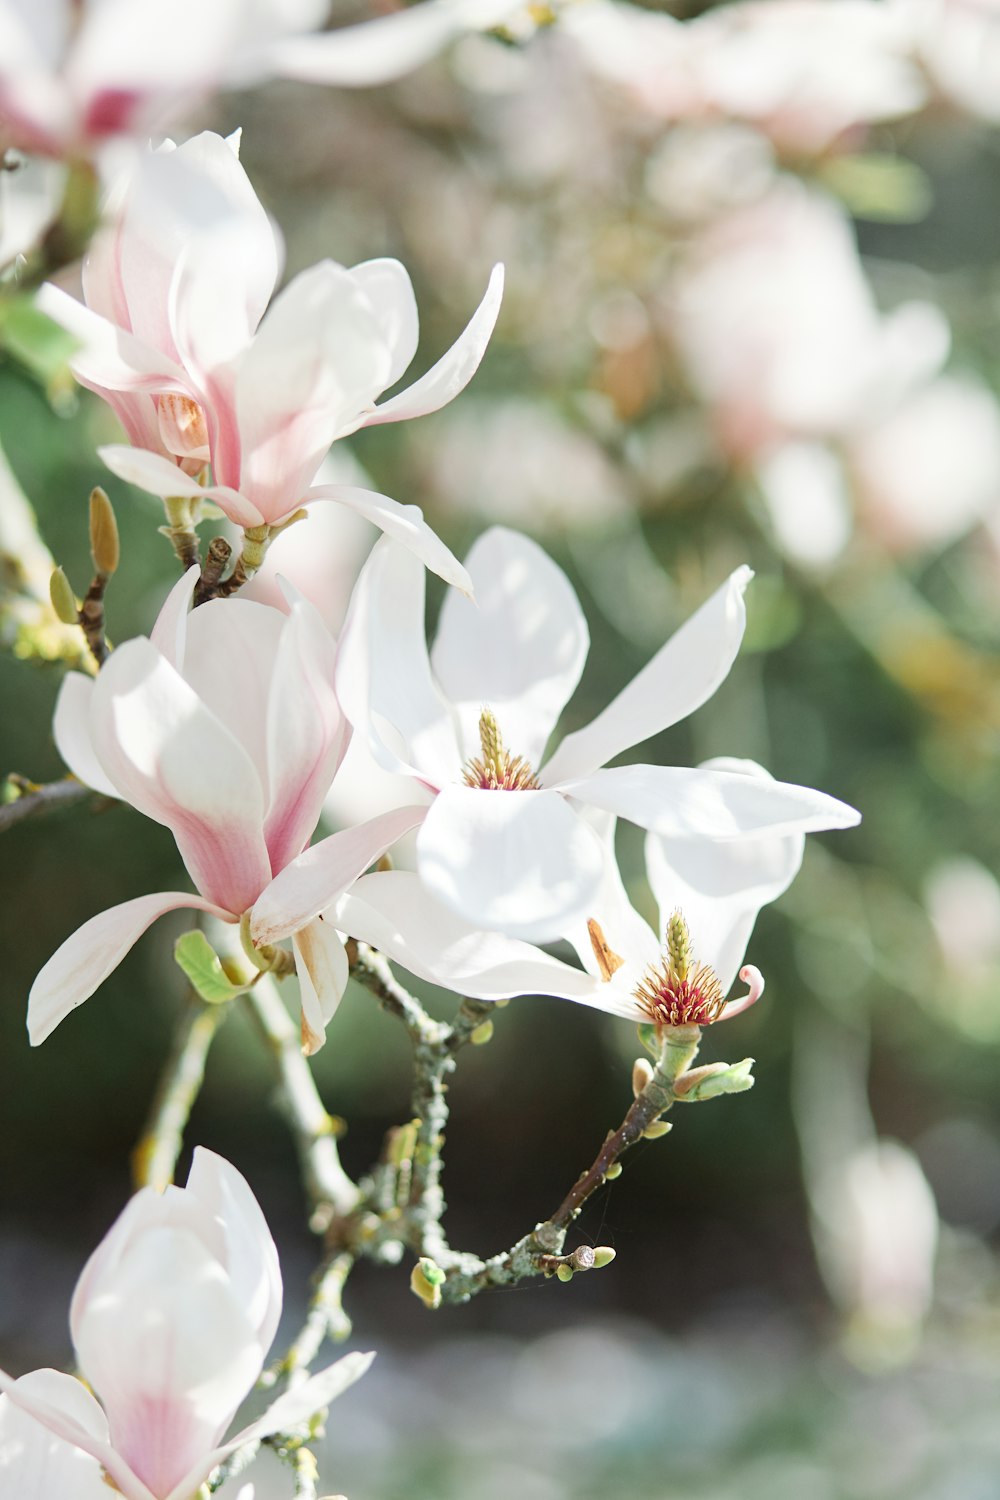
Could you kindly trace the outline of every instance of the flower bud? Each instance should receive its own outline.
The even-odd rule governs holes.
[[[90,495],[89,523],[91,555],[98,574],[109,577],[115,573],[119,565],[120,553],[119,535],[114,511],[108,496],[102,488],[95,486]]]
[[[605,1180],[614,1180],[622,1174],[623,1168],[621,1162],[615,1161],[608,1166],[604,1174]]]
[[[562,1264],[557,1267],[556,1272],[557,1279],[564,1283],[572,1282],[574,1272],[570,1265]]]
[[[677,1099],[684,1102],[699,1102],[723,1095],[745,1092],[753,1087],[755,1082],[751,1070],[755,1059],[747,1058],[736,1064],[717,1063],[705,1065],[688,1071],[679,1078],[673,1086]]]
[[[642,1133],[645,1139],[655,1139],[660,1138],[668,1133],[672,1128],[672,1123],[661,1120],[652,1120],[645,1128]]]
[[[593,1269],[602,1269],[613,1261],[616,1257],[616,1252],[612,1247],[606,1246],[597,1246],[594,1251]]]
[[[422,1257],[413,1268],[410,1280],[410,1288],[430,1310],[434,1310],[441,1306],[441,1287],[445,1280],[445,1274],[432,1258]]]
[[[654,1070],[646,1058],[639,1058],[634,1063],[632,1073],[632,1089],[635,1097],[639,1096],[653,1078]]]
[[[471,1044],[477,1046],[485,1045],[490,1041],[494,1033],[494,1025],[492,1019],[487,1019],[473,1030],[469,1038]]]
[[[50,577],[50,597],[53,608],[59,620],[65,625],[79,625],[79,606],[64,570],[57,566]]]

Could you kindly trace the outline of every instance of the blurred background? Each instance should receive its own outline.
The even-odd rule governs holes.
[[[584,724],[740,561],[755,567],[747,642],[729,679],[707,706],[633,757],[690,765],[714,755],[746,756],[860,807],[859,830],[811,839],[800,880],[758,923],[749,954],[769,981],[765,1002],[704,1040],[703,1059],[756,1057],[754,1093],[681,1114],[669,1139],[643,1144],[586,1210],[578,1234],[619,1252],[602,1275],[527,1286],[428,1314],[408,1291],[406,1271],[359,1266],[346,1293],[358,1345],[381,1351],[373,1372],[333,1410],[323,1476],[358,1500],[588,1500],[592,1495],[971,1500],[996,1494],[996,1393],[1000,1370],[1000,839],[997,741],[1000,730],[1000,10],[978,0],[779,0],[658,11],[578,0],[547,24],[540,10],[504,37],[475,36],[401,84],[356,95],[285,84],[226,99],[190,126],[243,130],[242,162],[287,239],[287,276],[317,260],[399,256],[414,277],[422,319],[421,370],[451,343],[480,297],[493,261],[507,262],[507,293],[497,333],[470,390],[437,416],[357,435],[350,453],[379,491],[419,504],[458,555],[494,521],[528,530],[571,576],[591,625],[592,655],[562,729]],[[13,1371],[70,1360],[65,1312],[76,1274],[129,1193],[128,1160],[182,1001],[170,919],[158,924],[93,1000],[32,1055],[24,1031],[25,996],[36,970],[76,925],[110,904],[186,881],[168,833],[121,807],[51,813],[2,836],[0,1360]],[[498,1013],[494,1041],[465,1054],[453,1085],[446,1181],[451,1243],[490,1255],[550,1213],[628,1105],[633,1028],[556,1000],[526,997]],[[86,496],[99,481],[116,501],[125,557],[107,603],[113,639],[146,631],[176,572],[155,502],[108,477],[93,449],[119,435],[108,409],[53,370],[7,358],[0,367],[0,443],[51,550],[81,593],[88,583]],[[280,1242],[291,1330],[315,1259],[293,1157],[253,1028],[235,1013],[217,1038],[187,1139],[225,1153],[248,1177]],[[350,1125],[341,1149],[349,1171],[368,1167],[388,1125],[407,1118],[408,1051],[401,1029],[352,988],[315,1066],[326,1104]],[[42,781],[62,774],[49,726],[63,668],[0,656],[2,768]],[[372,533],[330,514],[299,525],[277,546],[301,546],[329,523],[336,547],[313,593],[336,625]],[[623,830],[620,853],[635,901],[652,914],[635,831]],[[331,825],[368,813],[362,787],[331,805]],[[282,1473],[261,1461],[258,1500],[281,1493]]]

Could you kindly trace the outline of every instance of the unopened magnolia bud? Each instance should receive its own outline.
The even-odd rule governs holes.
[[[437,1309],[441,1304],[441,1287],[445,1279],[444,1273],[431,1258],[423,1257],[415,1265],[411,1274],[410,1283],[411,1289],[429,1309]]]
[[[613,1261],[616,1256],[616,1252],[612,1247],[606,1246],[599,1246],[594,1249],[593,1269],[602,1269]]]
[[[108,496],[102,488],[96,487],[91,491],[89,520],[91,554],[97,572],[108,578],[118,569],[120,557],[119,535],[114,511]]]
[[[632,1073],[632,1086],[633,1094],[637,1097],[643,1091],[653,1078],[654,1071],[648,1060],[644,1058],[639,1058],[634,1063]]]
[[[555,1274],[560,1281],[566,1283],[572,1281],[574,1273],[570,1266],[563,1264],[557,1267]]]
[[[604,1174],[605,1180],[614,1180],[622,1174],[622,1164],[617,1161],[611,1163],[607,1168]]]
[[[79,625],[79,609],[77,601],[64,570],[58,566],[53,572],[50,579],[50,597],[53,608],[60,621],[67,625]]]
[[[491,1019],[486,1019],[472,1031],[469,1039],[472,1045],[479,1046],[487,1044],[491,1039],[494,1033],[494,1025]]]
[[[716,1063],[690,1070],[678,1079],[674,1087],[677,1098],[685,1102],[702,1101],[723,1095],[745,1092],[753,1087],[755,1082],[751,1071],[755,1059],[747,1058],[735,1064]]]
[[[655,1139],[660,1138],[668,1133],[672,1128],[672,1123],[661,1120],[655,1120],[650,1122],[645,1128],[642,1133],[645,1138],[650,1139]]]

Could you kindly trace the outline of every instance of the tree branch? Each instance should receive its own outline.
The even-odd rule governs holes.
[[[170,1054],[161,1076],[146,1125],[132,1155],[132,1172],[136,1188],[151,1186],[161,1193],[173,1180],[177,1162],[183,1147],[183,1135],[194,1103],[202,1086],[208,1052],[216,1033],[230,1010],[227,1004],[206,1004],[193,992],[189,992],[187,1004],[174,1038]]]
[[[16,773],[9,773],[0,787],[0,833],[35,814],[46,812],[60,806],[71,805],[93,798],[107,802],[89,787],[72,777],[45,784],[37,784]],[[12,800],[4,800],[12,793]]]

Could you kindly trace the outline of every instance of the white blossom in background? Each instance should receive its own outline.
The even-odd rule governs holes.
[[[575,948],[584,967],[577,968],[520,939],[479,927],[440,903],[414,873],[399,870],[364,876],[325,913],[327,924],[372,945],[421,978],[488,1001],[535,993],[566,998],[636,1021],[662,1025],[707,1024],[736,1015],[760,998],[764,982],[757,968],[741,967],[758,911],[788,888],[802,862],[805,835],[799,830],[722,843],[651,834],[646,839],[646,874],[660,909],[660,926],[654,931],[626,897],[614,854],[614,819],[599,813],[590,820],[601,855],[600,878],[581,916],[566,923],[562,934]],[[268,941],[282,936],[307,914],[308,887],[293,866],[264,895],[253,916],[258,930]],[[707,763],[703,772],[738,778],[759,789],[776,786],[764,769],[746,760],[721,760]],[[687,965],[677,968],[667,938],[671,928],[674,941],[679,932],[688,949]],[[725,1001],[738,973],[748,987],[746,995]]]
[[[417,350],[418,317],[410,276],[394,259],[373,260],[349,269],[327,260],[297,275],[266,308],[280,270],[281,245],[237,158],[237,142],[207,132],[178,148],[148,153],[119,195],[112,224],[85,263],[85,306],[51,285],[43,289],[38,305],[82,341],[72,364],[75,374],[115,408],[134,446],[99,450],[115,473],[158,496],[214,500],[231,520],[244,527],[278,524],[310,501],[336,501],[360,513],[416,550],[429,567],[464,588],[465,573],[416,508],[353,485],[316,485],[313,481],[332,443],[362,427],[424,415],[450,402],[472,379],[499,315],[503,268],[495,267],[483,302],[456,343],[423,377],[379,405],[376,398],[401,378]],[[213,483],[201,485],[201,472],[210,461]]]
[[[0,1433],[14,1437],[0,1448],[0,1475],[24,1485],[38,1474],[57,1485],[52,1489],[17,1489],[24,1500],[95,1500],[108,1490],[100,1469],[127,1500],[189,1500],[214,1468],[243,1444],[305,1423],[366,1371],[372,1356],[351,1354],[279,1397],[260,1418],[227,1442],[223,1438],[237,1410],[257,1380],[276,1331],[283,1301],[277,1253],[260,1208],[244,1178],[225,1159],[198,1147],[185,1189],[169,1185],[162,1195],[146,1187],[132,1199],[85,1266],[74,1293],[70,1317],[76,1359],[87,1385],[71,1376],[45,1369],[15,1380],[1,1371]]]
[[[355,88],[384,83],[413,70],[467,30],[492,27],[520,8],[520,0],[431,0],[398,13],[319,35],[315,34],[330,14],[330,0],[172,0],[169,6],[145,0],[0,0],[0,147],[13,144],[28,152],[71,157],[88,153],[108,139],[161,131],[169,122],[221,88],[246,88],[276,74]]]
[[[824,152],[844,134],[868,124],[909,114],[923,106],[927,92],[923,76],[910,55],[910,28],[881,0],[770,0],[720,6],[688,23],[617,0],[587,0],[568,9],[559,23],[574,36],[594,72],[619,84],[649,112],[667,121],[735,121],[754,126],[780,149],[800,154]]]
[[[53,161],[24,159],[8,169],[0,170],[0,274],[18,257],[28,253],[55,216],[65,183],[65,168]]]
[[[150,636],[118,645],[94,679],[72,672],[64,679],[54,720],[57,745],[74,774],[98,792],[123,799],[170,830],[198,892],[161,892],[133,899],[93,917],[65,942],[38,974],[29,996],[28,1027],[33,1044],[39,1043],[104,981],[153,921],[177,908],[206,912],[229,924],[238,922],[281,869],[300,854],[313,835],[323,803],[351,736],[334,692],[335,643],[311,604],[294,598],[288,613],[241,599],[212,601],[188,613],[199,570],[193,568],[173,589]],[[293,941],[300,984],[304,1039],[314,1051],[348,977],[342,948],[320,921],[303,925]],[[393,812],[323,841],[329,903],[425,814],[422,805]]]
[[[566,577],[534,542],[502,528],[493,528],[477,541],[467,560],[478,603],[446,598],[433,648],[428,652],[424,630],[424,572],[405,550],[385,539],[376,546],[360,578],[345,629],[338,670],[338,693],[348,715],[384,770],[406,775],[436,794],[417,835],[418,869],[430,890],[469,922],[541,941],[558,936],[595,891],[604,865],[601,842],[580,810],[594,806],[669,836],[724,842],[783,832],[849,826],[858,820],[854,810],[814,789],[749,779],[723,770],[635,765],[606,768],[609,761],[690,714],[713,694],[732,666],[745,628],[743,596],[751,571],[739,568],[591,724],[567,736],[547,760],[545,746],[577,684],[590,646],[586,621]]]
[[[1000,4],[995,0],[889,0],[888,7],[902,26],[909,28],[911,44],[918,59],[926,70],[935,93],[959,110],[995,123],[1000,122]]]

